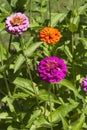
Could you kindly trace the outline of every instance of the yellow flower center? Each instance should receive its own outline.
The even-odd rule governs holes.
[[[56,67],[56,63],[58,62],[54,61],[49,61],[45,64],[50,68],[55,68]]]
[[[19,16],[14,16],[10,22],[13,26],[21,25],[23,21],[21,17]]]

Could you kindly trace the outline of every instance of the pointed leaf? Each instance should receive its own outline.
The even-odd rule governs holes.
[[[9,108],[11,112],[15,112],[15,109],[13,105],[13,100],[11,98],[7,97],[6,100],[8,104]]]
[[[37,118],[38,117],[41,115],[41,110],[36,110],[32,112],[34,113],[32,114],[31,115],[31,116],[28,122],[28,126],[27,124],[26,128],[30,128],[30,127]]]
[[[17,11],[19,11],[24,12],[25,8],[25,3],[26,5],[27,0],[21,0],[23,1],[17,0],[16,5]]]
[[[68,130],[68,124],[64,116],[63,118],[60,114],[61,121],[62,119],[63,128],[64,130]]]
[[[50,128],[51,125],[50,124],[44,117],[44,116],[41,115],[38,119],[34,121],[34,123],[37,128],[42,127]]]
[[[12,117],[9,117],[7,112],[3,112],[1,113],[0,114],[0,119],[12,119]]]
[[[17,57],[14,67],[14,73],[18,70],[19,70],[22,64],[24,63],[25,59],[23,55],[21,54]]]
[[[0,32],[5,29],[5,24],[4,23],[0,23]]]
[[[72,61],[72,59],[73,57],[67,45],[66,47],[65,45],[64,50],[64,51],[70,61],[71,63]]]
[[[34,94],[34,91],[32,86],[32,82],[30,80],[19,77],[18,77],[13,81],[13,85],[14,84],[21,89],[22,89],[29,93],[30,94]],[[35,85],[35,84],[34,83],[34,85]]]
[[[18,53],[21,49],[20,46],[18,42],[12,42],[11,44],[15,49]]]
[[[21,92],[17,92],[19,93],[15,93],[12,97],[14,99],[16,99],[21,98],[21,99],[25,98],[29,96],[29,94]]]
[[[0,119],[6,119],[4,118],[8,117],[8,113],[7,112],[4,112],[0,113]]]
[[[39,99],[42,101],[49,101],[49,95],[48,91],[44,90],[40,90],[39,93]],[[57,99],[56,101],[55,96],[55,94],[54,96],[51,92],[50,95],[50,101],[53,102],[60,104],[60,101]]]
[[[77,31],[78,28],[76,24],[72,23],[71,22],[68,26],[69,29],[72,33]]]
[[[82,130],[82,127],[85,120],[85,116],[86,115],[82,114],[79,119],[76,120],[71,126],[72,126],[72,130]]]
[[[64,79],[60,81],[59,84],[64,86],[68,88],[72,91],[73,91],[76,97],[78,94],[78,92],[76,88],[73,84],[73,83],[66,79]]]
[[[61,23],[67,15],[68,12],[67,11],[63,13],[52,13],[51,16],[52,14],[51,19],[51,26],[55,27],[54,26],[59,22]]]
[[[24,54],[25,52],[25,56],[29,57],[29,56],[33,55],[31,54],[35,52],[34,51],[43,43],[41,42],[38,42],[34,43],[30,46],[29,47],[27,50],[25,50]]]
[[[79,38],[79,39],[82,43],[84,47],[84,49],[86,49],[87,51],[87,38]]]
[[[83,14],[87,9],[87,3],[85,4],[84,5],[79,7],[78,9],[78,13],[81,14]]]
[[[10,125],[11,126],[8,126],[7,130],[18,130],[15,125],[15,127],[14,127]]]
[[[50,114],[48,118],[50,120],[48,121],[55,122],[59,122],[61,120],[60,116],[64,117],[67,116],[68,113],[72,111],[72,110],[78,106],[78,104],[79,103],[75,102],[72,104],[67,103],[63,105],[62,105],[55,110],[55,111]]]

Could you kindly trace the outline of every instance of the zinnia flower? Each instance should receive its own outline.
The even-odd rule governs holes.
[[[25,14],[22,14],[21,12],[17,12],[19,13],[12,14],[8,17],[6,19],[5,23],[6,29],[9,33],[14,34],[22,34],[23,31],[26,31],[29,26],[29,22],[27,16],[26,18]]]
[[[86,92],[87,92],[87,77],[85,77],[82,81],[81,85],[83,90]]]
[[[54,44],[60,40],[61,35],[59,31],[55,28],[50,27],[46,27],[40,31],[40,40],[46,42],[48,44]]]
[[[46,57],[40,61],[39,65],[38,66],[38,72],[41,79],[49,83],[54,82],[58,82],[63,79],[66,75],[67,68],[66,65],[63,60],[58,58],[59,57],[53,56],[49,56],[51,57]]]

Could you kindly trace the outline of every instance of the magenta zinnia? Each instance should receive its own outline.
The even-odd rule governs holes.
[[[12,34],[22,34],[23,31],[26,31],[29,26],[29,22],[27,16],[24,16],[26,15],[20,12],[17,13],[13,14],[12,14],[6,18],[5,24],[6,28],[7,31]]]
[[[49,83],[54,82],[58,82],[63,79],[66,75],[67,70],[66,63],[65,65],[64,60],[57,58],[59,57],[53,56],[49,56],[51,57],[47,57],[41,60],[38,66],[38,72],[41,79]]]
[[[81,85],[83,90],[86,92],[87,92],[87,77],[85,77],[82,81]]]

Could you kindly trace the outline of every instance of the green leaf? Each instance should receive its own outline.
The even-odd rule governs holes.
[[[29,94],[21,92],[17,92],[19,93],[15,93],[12,97],[14,99],[18,99],[19,98],[23,99],[29,96]]]
[[[52,13],[51,16],[52,14],[51,19],[51,26],[53,26],[53,27],[59,23],[57,22],[61,23],[67,15],[68,12],[67,11],[63,13]]]
[[[6,119],[4,118],[8,117],[8,113],[7,112],[4,112],[0,113],[0,119]]]
[[[3,112],[1,113],[0,114],[0,119],[12,119],[12,117],[9,117],[7,112]]]
[[[6,58],[7,52],[7,51],[3,44],[1,42],[0,45],[0,62],[2,62],[2,60],[6,60],[7,56]]]
[[[1,61],[0,68],[0,72],[4,72],[4,71],[9,65],[10,64],[6,64],[4,65],[2,64],[4,60],[7,60],[7,56],[6,58],[7,53],[6,49],[3,45],[3,44],[0,43],[0,63]]]
[[[20,46],[18,42],[12,42],[11,44],[15,49],[18,53],[21,49]]]
[[[80,21],[80,16],[78,15],[74,16],[76,17],[71,17],[70,21],[70,25],[69,23],[68,27],[71,32],[76,32],[78,30],[78,26]]]
[[[15,62],[14,69],[14,73],[18,70],[19,70],[23,63],[24,63],[25,59],[25,58],[21,53],[17,58]]]
[[[36,20],[32,19],[32,23],[30,24],[30,28],[38,28],[39,26],[39,24]]]
[[[73,25],[77,26],[78,29],[78,25],[80,20],[80,16],[76,15],[78,16],[73,17],[75,18],[72,17],[70,20],[71,24],[75,24]]]
[[[11,112],[15,112],[15,109],[13,105],[13,101],[12,98],[11,98],[7,96],[2,99],[3,102],[7,102],[8,105]]]
[[[83,4],[85,5],[79,7],[78,9],[78,13],[81,14],[83,14],[87,9],[87,4]]]
[[[72,62],[72,59],[73,57],[68,47],[69,46],[64,46],[64,51],[68,58],[69,58],[70,62]]]
[[[15,127],[17,126],[14,127],[10,125],[11,126],[8,126],[7,130],[20,130]]]
[[[9,108],[11,112],[15,112],[15,109],[13,105],[13,100],[11,98],[7,97],[7,101]]]
[[[60,114],[61,121],[62,119],[63,128],[64,130],[68,130],[68,124],[64,116],[63,118]]]
[[[72,82],[66,79],[64,79],[60,81],[59,84],[64,86],[68,88],[72,91],[73,91],[76,97],[78,94],[78,92],[76,88]]]
[[[8,18],[9,14],[5,13],[0,13],[0,23],[3,23],[1,22],[5,20],[3,19],[6,19],[7,16]],[[3,25],[2,24],[2,26],[3,26]],[[5,27],[5,26],[4,25],[4,27]],[[2,28],[2,27],[1,26],[1,28]]]
[[[41,42],[35,42],[37,43],[32,43],[34,44],[30,45],[28,49],[24,51],[25,56],[29,57],[30,56],[34,53],[34,51],[43,43]]]
[[[78,106],[78,103],[76,102],[72,103],[73,104],[69,103],[65,103],[64,105],[62,105],[55,110],[55,111],[50,114],[48,118],[50,122],[51,122],[55,123],[60,121],[62,119],[60,117],[62,116],[63,117],[67,116],[68,113],[72,111],[72,110]]]
[[[42,101],[49,101],[49,95],[48,91],[44,90],[39,90],[39,99]],[[50,95],[50,101],[53,102],[60,104],[60,101],[57,99],[56,101],[55,96],[55,94],[54,96],[51,92]]]
[[[4,66],[0,66],[0,72],[4,72],[5,70],[8,66],[9,65],[2,65]]]
[[[70,130],[82,130],[83,123],[85,122],[85,115],[83,114],[78,118],[80,119],[78,119],[74,122],[73,122],[71,126],[72,126],[72,129]]]
[[[44,117],[44,116],[41,115],[38,119],[34,121],[34,123],[36,127],[36,128],[43,127],[50,128],[51,125],[50,124]]]
[[[10,6],[15,7],[17,0],[7,0],[10,5]]]
[[[79,39],[83,45],[85,47],[83,48],[87,50],[87,38],[79,38]]]
[[[4,23],[0,23],[0,32],[5,29],[5,24]]]
[[[36,130],[36,126],[34,125],[32,125],[30,129],[31,130]]]
[[[23,90],[29,94],[32,95],[34,94],[34,91],[32,86],[32,82],[30,80],[19,77],[18,77],[13,81],[13,85],[14,84],[19,88]],[[34,83],[33,85],[35,85]]]
[[[69,29],[72,33],[77,31],[78,28],[76,24],[70,23],[68,26]]]
[[[33,37],[31,37],[24,43],[24,47],[27,48],[29,47],[33,40]]]
[[[43,43],[42,47],[44,55],[48,57],[49,55],[50,57],[50,52],[52,51],[49,50],[49,46],[44,43]],[[51,50],[51,45],[50,48]],[[52,49],[53,49],[53,48],[52,47]]]
[[[4,8],[0,6],[0,14],[1,12],[8,15],[9,15],[9,12]]]
[[[17,12],[18,11],[22,11],[23,13],[25,9],[25,5],[27,1],[28,0],[24,0],[20,1],[22,0],[17,0],[16,5]]]
[[[32,114],[31,115],[31,116],[28,122],[28,126],[27,124],[26,128],[30,128],[33,123],[37,118],[38,117],[41,115],[41,110],[36,110],[32,112],[34,113]]]

